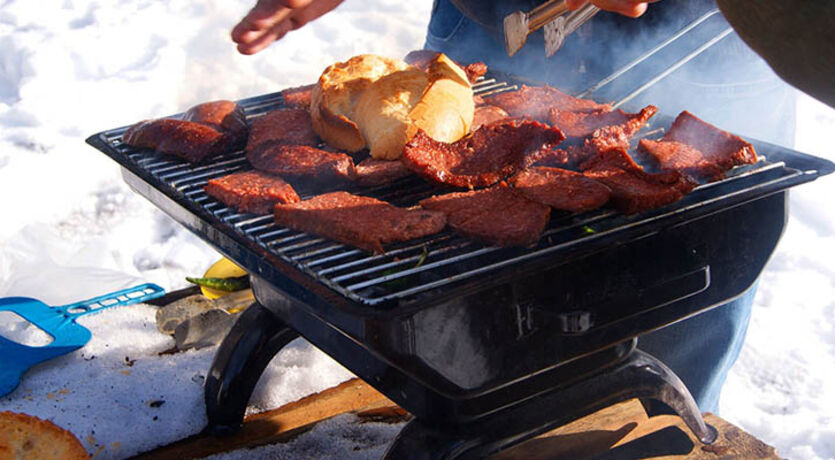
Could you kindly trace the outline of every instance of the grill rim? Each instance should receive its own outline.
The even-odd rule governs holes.
[[[264,227],[274,226],[268,216],[240,214],[223,205],[217,212],[209,208],[213,203],[203,204],[206,199],[193,197],[197,190],[186,191],[196,183],[192,173],[196,171],[200,179],[247,167],[241,151],[219,155],[211,163],[195,165],[156,153],[146,158],[141,152],[121,144],[120,138],[127,126],[93,134],[86,142],[109,156],[121,166],[125,180],[132,188],[221,252],[235,260],[244,247],[251,255],[244,260],[267,259],[277,270],[270,278],[280,286],[280,277],[296,278],[290,274],[296,272],[309,279],[312,283],[296,283],[333,303],[336,297],[346,301],[337,303],[357,314],[382,311],[397,314],[411,311],[410,304],[419,304],[418,309],[439,302],[453,295],[464,295],[471,290],[483,288],[485,283],[477,279],[482,272],[489,273],[490,284],[495,284],[500,272],[509,271],[515,277],[570,262],[576,254],[641,237],[667,225],[674,225],[775,193],[800,183],[807,182],[835,170],[835,165],[825,160],[759,141],[752,141],[759,152],[767,151],[767,162],[759,161],[753,170],[742,169],[722,181],[701,185],[682,200],[661,208],[632,216],[624,216],[609,210],[581,214],[589,217],[566,227],[548,227],[538,245],[552,232],[568,231],[596,222],[613,220],[622,222],[606,230],[534,250],[493,248],[478,244],[480,254],[515,251],[515,257],[502,257],[488,266],[459,273],[455,276],[390,293],[381,300],[367,299],[350,288],[364,282],[343,286],[304,263],[292,259],[280,250],[266,249],[261,237],[242,230],[246,225],[266,219]],[[712,189],[726,188],[732,182],[781,168],[787,173],[768,181],[703,200],[696,199]],[[250,118],[255,114],[283,106],[281,91],[239,100]],[[351,252],[363,253],[355,248],[301,232],[276,227],[268,232],[290,233],[314,245],[325,241],[337,246],[336,256]],[[160,205],[149,193],[152,188],[191,216]],[[403,278],[414,273],[414,269],[405,269],[377,280],[377,284]],[[490,74],[492,78],[483,80],[483,84],[492,89],[504,82],[511,89],[512,78],[495,84],[502,74]],[[261,274],[270,270],[257,263],[242,263],[248,271]],[[232,240],[220,246],[209,234],[218,231]],[[671,122],[672,118],[658,114],[653,125]],[[445,230],[439,238],[464,239]],[[168,182],[161,177],[184,177]],[[417,245],[414,240],[400,245]],[[377,263],[370,268],[380,273]],[[444,261],[444,266],[460,262]],[[229,220],[247,216],[234,223]],[[354,261],[358,265],[365,265],[362,261]],[[433,193],[441,191],[435,186]]]

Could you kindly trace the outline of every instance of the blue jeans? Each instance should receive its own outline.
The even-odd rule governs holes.
[[[699,60],[693,61],[696,68],[688,69],[689,64],[652,87],[652,89],[633,102],[638,107],[651,102],[659,105],[663,113],[673,115],[686,108],[704,119],[732,132],[789,146],[793,145],[795,92],[779,80],[762,61],[744,47],[741,52],[750,54],[729,63],[746,62],[739,72],[703,72]],[[716,412],[721,388],[730,369],[739,355],[746,333],[756,288],[756,283],[734,301],[639,338],[639,347],[666,363],[684,381],[702,411]],[[541,34],[530,36],[527,45],[512,58],[507,56],[501,38],[463,15],[448,0],[435,0],[424,47],[443,52],[461,63],[484,61],[490,69],[549,83],[570,91],[589,86],[613,69],[597,69],[602,75],[589,75],[589,69],[576,66],[584,52],[581,38],[569,36],[563,48],[550,60],[545,58]],[[763,113],[775,114],[764,121],[762,117],[748,116]],[[732,35],[725,40],[740,40]],[[707,56],[702,61],[709,61],[714,58]],[[736,47],[736,41],[726,42]]]

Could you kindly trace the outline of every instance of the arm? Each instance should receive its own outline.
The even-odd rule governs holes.
[[[736,0],[716,0],[721,11],[740,36],[753,50],[763,57],[778,75],[792,85],[831,106],[835,107],[835,37],[831,32],[832,20],[835,15],[835,1],[805,1],[763,0],[756,2],[743,2]]]
[[[234,42],[238,44],[237,48],[240,53],[249,55],[259,52],[288,33],[329,12],[338,6],[344,0],[258,0],[256,5],[233,29],[231,35]],[[596,5],[605,10],[617,12],[632,17],[638,17],[646,10],[647,4],[658,0],[591,0]],[[590,0],[565,0],[570,8],[575,10]],[[453,1],[463,11],[467,10],[460,6],[469,2]]]
[[[258,0],[256,5],[233,29],[231,35],[234,42],[238,44],[237,50],[243,54],[255,54],[281,38],[290,31],[296,29],[336,8],[344,0]]]

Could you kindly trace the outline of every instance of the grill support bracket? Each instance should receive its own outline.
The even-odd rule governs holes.
[[[635,340],[619,345],[629,347],[630,351],[624,358],[595,374],[567,386],[559,386],[523,403],[497,413],[470,426],[440,426],[415,419],[402,429],[385,455],[386,459],[432,460],[471,459],[483,458],[606,407],[631,398],[650,399],[664,403],[680,416],[691,431],[705,444],[711,444],[717,440],[717,429],[705,423],[694,400],[680,379],[663,363],[649,354],[634,348]]]
[[[217,437],[237,432],[241,427],[249,399],[262,373],[273,357],[286,345],[300,335],[296,331],[288,327],[274,315],[256,302],[249,306],[241,315],[223,341],[213,360],[204,385],[204,397],[208,419],[208,423],[203,432]]]

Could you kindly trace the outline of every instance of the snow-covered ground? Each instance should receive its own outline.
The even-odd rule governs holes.
[[[339,9],[252,58],[238,55],[227,33],[253,1],[183,0],[121,2],[5,0],[0,5],[0,296],[32,296],[51,304],[68,303],[144,281],[154,282],[170,290],[185,286],[184,275],[200,274],[219,257],[213,250],[127,188],[115,163],[82,142],[87,135],[142,119],[175,113],[197,103],[219,98],[238,99],[315,81],[324,66],[362,52],[398,56],[422,46],[431,1],[347,0]],[[835,210],[828,201],[835,190],[835,178],[828,177],[792,190],[789,226],[761,281],[748,339],[721,399],[721,415],[778,448],[781,454],[793,458],[835,458],[835,389],[829,383],[835,376]],[[156,354],[172,345],[169,339],[155,333],[152,308],[139,306],[112,310],[81,320],[95,335],[86,348],[33,370],[18,390],[0,400],[0,410],[24,411],[49,419],[73,431],[98,458],[120,458],[188,435],[202,428],[201,380],[212,354],[212,348],[163,359]],[[275,407],[349,378],[351,374],[301,340],[276,357],[253,398],[258,409]],[[396,430],[378,427],[357,435],[348,418],[341,417],[266,455],[333,456],[337,445],[359,457],[377,457]],[[835,112],[806,97],[800,100],[796,149],[835,160],[828,133],[835,128]],[[93,393],[109,405],[87,407]],[[136,422],[127,430],[119,417],[130,416]],[[327,441],[335,438],[355,439],[355,444]],[[166,403],[156,408],[147,403],[165,399]],[[0,323],[10,324],[11,317],[0,315]]]

